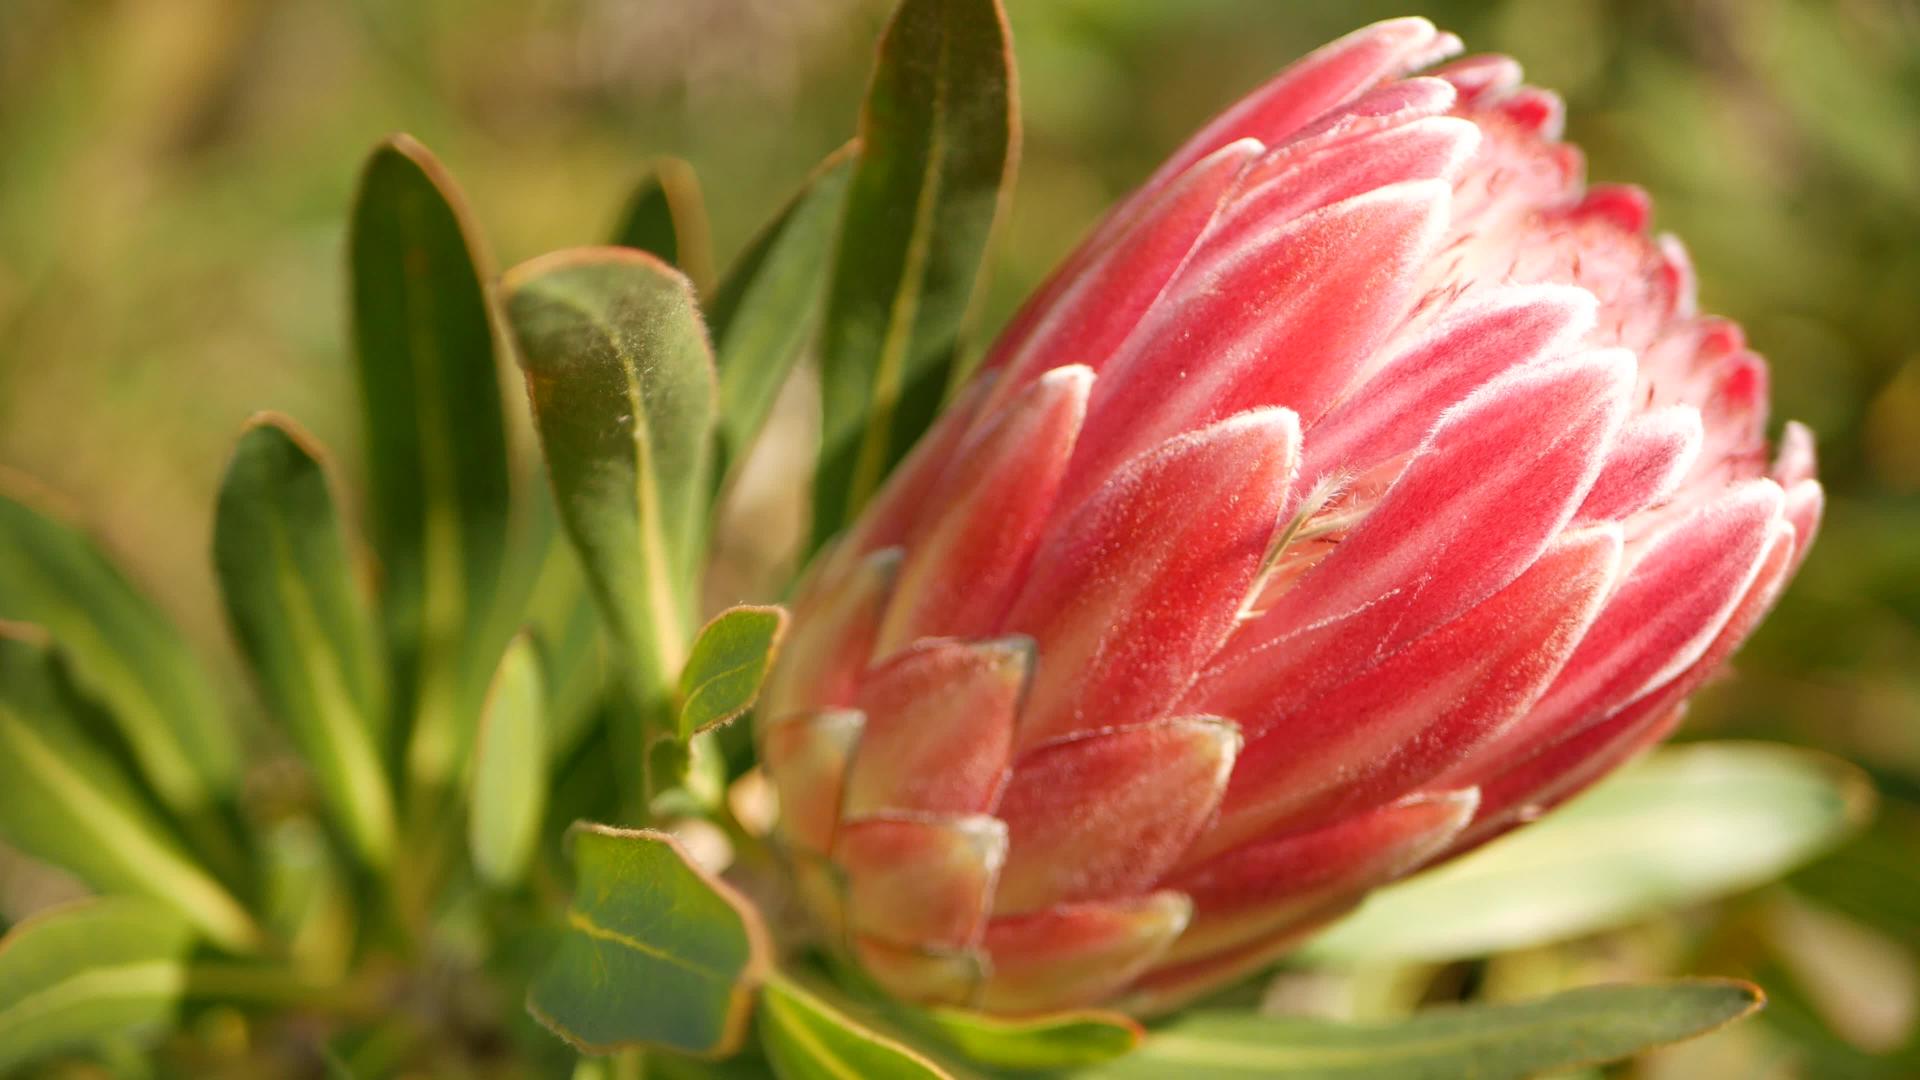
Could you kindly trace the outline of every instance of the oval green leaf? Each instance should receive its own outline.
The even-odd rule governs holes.
[[[539,651],[530,635],[523,634],[512,640],[502,657],[481,716],[468,818],[469,849],[481,878],[499,888],[521,881],[536,849],[539,827],[545,810],[548,760],[545,681]]]
[[[785,632],[789,616],[778,606],[738,606],[719,613],[705,626],[695,640],[681,675],[680,692],[679,736],[683,740],[736,719],[753,706]]]
[[[194,940],[191,927],[171,910],[151,900],[132,897],[109,897],[84,901],[39,915],[16,926],[0,940],[0,1071],[7,1071],[47,1055],[80,1048],[107,1037],[145,1038],[172,1024],[186,985],[186,957]]]
[[[0,836],[29,854],[63,866],[97,889],[145,895],[178,912],[211,940],[231,950],[254,950],[261,942],[254,921],[223,886],[188,855],[115,760],[90,741],[80,717],[85,708],[62,661],[33,628],[0,623],[0,793]]]
[[[1818,752],[1761,743],[1701,743],[1664,748],[1543,819],[1447,865],[1375,894],[1353,915],[1308,944],[1301,959],[1343,963],[1416,960],[1443,961],[1562,940],[1628,923],[1663,909],[1713,899],[1769,881],[1834,844],[1869,817],[1873,796],[1868,780],[1855,768]]]
[[[1757,988],[1742,983],[1714,980],[1686,980],[1660,984],[1589,987],[1526,1003],[1437,1008],[1392,1024],[1343,1024],[1309,1019],[1265,1017],[1251,1012],[1198,1011],[1152,1031],[1140,1051],[1082,1075],[1114,1079],[1180,1077],[1184,1080],[1234,1080],[1257,1077],[1290,1080],[1520,1080],[1550,1071],[1606,1062],[1705,1033],[1756,1011],[1764,1000]]]
[[[188,818],[202,817],[235,791],[239,775],[238,740],[211,684],[179,633],[150,601],[140,595],[88,536],[46,507],[49,501],[12,477],[0,493],[0,618],[40,624],[59,640],[87,694],[104,702],[142,773],[169,808]]]
[[[706,336],[688,280],[653,256],[619,247],[559,252],[522,265],[506,275],[507,305],[560,514],[620,654],[619,664],[644,715],[667,702],[682,662],[701,559],[714,423],[715,375]]]
[[[984,253],[1011,182],[1019,140],[1008,27],[998,0],[903,0],[884,33],[858,130],[862,151],[852,174],[827,300],[822,343],[823,442],[814,495],[814,542],[816,546],[852,519],[933,418],[947,389],[977,292]]]
[[[282,416],[254,417],[238,441],[219,494],[214,532],[214,562],[231,627],[271,713],[283,723],[316,777],[325,805],[367,865],[386,866],[394,853],[394,803],[380,748],[386,732],[381,666],[375,626],[356,584],[321,453],[311,438]]]
[[[776,973],[768,978],[762,991],[759,1027],[763,1049],[780,1080],[947,1080],[951,1075],[909,1046],[863,1025],[805,989]]]
[[[744,1037],[752,994],[768,968],[769,945],[758,913],[733,888],[697,867],[669,834],[580,823],[568,831],[578,882],[560,945],[528,991],[527,1008],[541,1022],[584,1053],[603,1054],[630,1047],[661,1047],[701,1057],[717,1057],[736,1051]]]
[[[716,352],[720,398],[717,483],[744,457],[770,413],[782,384],[814,335],[824,284],[820,268],[829,262],[858,146],[850,142],[822,161],[800,191],[733,263],[706,308]]]
[[[398,716],[411,717],[407,771],[418,785],[435,789],[451,782],[468,750],[480,692],[492,667],[485,634],[504,565],[509,522],[508,456],[492,316],[485,283],[492,273],[453,181],[434,157],[415,140],[400,134],[379,145],[365,165],[352,215],[349,244],[353,335],[365,435],[371,533],[383,570],[383,619],[394,660]]]
[[[702,293],[711,284],[713,264],[709,224],[697,175],[688,163],[675,157],[656,160],[652,170],[635,188],[610,239],[616,245],[645,251],[681,269]]]

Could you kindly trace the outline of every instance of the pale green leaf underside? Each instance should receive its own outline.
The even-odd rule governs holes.
[[[1448,960],[1560,940],[1628,923],[1657,911],[1719,897],[1771,880],[1833,844],[1865,819],[1873,796],[1864,776],[1848,765],[1815,752],[1758,743],[1702,743],[1665,748],[1544,818],[1452,863],[1375,894],[1354,914],[1305,946],[1301,959],[1337,963],[1401,960]]]
[[[523,878],[536,847],[546,799],[548,754],[546,713],[547,694],[539,652],[530,636],[516,636],[503,655],[482,713],[468,817],[469,849],[481,878],[496,886],[509,886]]]
[[[1113,1080],[1179,1077],[1183,1080],[1235,1080],[1258,1077],[1288,1080],[1518,1080],[1548,1071],[1613,1060],[1710,1031],[1756,1010],[1762,998],[1751,985],[1711,980],[1693,980],[1659,984],[1592,987],[1570,991],[1537,1001],[1433,1009],[1397,1023],[1352,1025],[1306,1019],[1265,1017],[1252,1013],[1199,1011],[1154,1030],[1138,1052],[1078,1075]]]

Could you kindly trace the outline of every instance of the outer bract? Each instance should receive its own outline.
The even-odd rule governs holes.
[[[1822,508],[1809,433],[1793,424],[1771,458],[1765,437],[1767,369],[1733,324],[1695,312],[1692,273],[1677,241],[1648,235],[1649,202],[1639,189],[1583,184],[1580,153],[1560,140],[1561,104],[1502,57],[1467,58],[1413,77],[1458,46],[1422,19],[1370,26],[1309,56],[1208,125],[1106,219],[1011,324],[978,377],[857,521],[810,569],[762,715],[762,757],[784,807],[780,834],[817,921],[878,981],[900,996],[1016,1013],[1107,1001],[1155,1012],[1265,964],[1373,888],[1536,817],[1673,729],[1690,694],[1753,629],[1803,556]]]

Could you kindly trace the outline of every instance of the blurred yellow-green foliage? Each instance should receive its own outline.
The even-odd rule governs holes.
[[[683,155],[702,175],[722,257],[738,247],[815,161],[849,134],[883,0],[0,0],[0,460],[58,487],[211,652],[222,648],[206,551],[219,465],[244,417],[263,407],[293,412],[342,453],[356,444],[344,350],[343,225],[358,161],[382,133],[407,129],[436,150],[467,190],[500,264],[603,236],[652,154]],[[1700,272],[1704,306],[1738,318],[1773,363],[1775,410],[1816,428],[1832,501],[1823,538],[1781,610],[1739,661],[1739,677],[1702,695],[1690,731],[1814,743],[1869,766],[1888,798],[1880,823],[1863,841],[1778,890],[1670,926],[1545,956],[1513,958],[1478,976],[1514,990],[1654,966],[1760,974],[1776,992],[1768,1022],[1647,1066],[1657,1074],[1729,1075],[1917,1076],[1914,950],[1920,947],[1920,33],[1920,2],[1899,0],[1011,0],[1028,137],[1012,217],[1002,236],[989,321],[997,323],[1100,210],[1209,113],[1307,49],[1376,17],[1419,12],[1462,34],[1473,49],[1510,52],[1570,102],[1569,136],[1587,147],[1595,179],[1640,181],[1657,196],[1658,225],[1687,239]]]

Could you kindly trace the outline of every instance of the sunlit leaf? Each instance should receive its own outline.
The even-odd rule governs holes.
[[[656,160],[651,172],[636,186],[610,239],[614,244],[646,251],[681,269],[702,292],[712,281],[713,262],[709,227],[702,191],[696,174],[688,163],[675,157]]]
[[[21,850],[64,867],[98,889],[143,894],[178,912],[211,940],[231,949],[248,950],[259,945],[260,931],[234,898],[183,849],[121,768],[86,737],[76,716],[83,707],[60,660],[34,628],[0,623],[0,794],[0,837]]]
[[[108,1037],[146,1038],[172,1024],[186,985],[186,958],[193,940],[192,929],[179,915],[154,901],[131,897],[106,897],[51,910],[18,925],[0,939],[0,1071],[8,1071],[46,1055],[79,1048]]]
[[[1690,979],[1661,984],[1592,987],[1564,992],[1538,1001],[1433,1009],[1394,1023],[1344,1024],[1310,1019],[1266,1017],[1252,1012],[1197,1011],[1152,1030],[1140,1051],[1079,1075],[1117,1080],[1174,1077],[1190,1080],[1272,1079],[1281,1080],[1458,1080],[1518,1080],[1551,1071],[1608,1061],[1708,1032],[1753,1012],[1763,1001],[1758,989],[1744,983]]]
[[[1096,1065],[1127,1054],[1140,1045],[1143,1033],[1139,1025],[1123,1014],[1090,1009],[1021,1017],[1003,1017],[952,1008],[934,1007],[922,1014],[941,1036],[973,1060],[989,1066],[1016,1069],[1056,1069]]]
[[[583,1052],[602,1055],[624,1047],[657,1046],[702,1057],[732,1053],[744,1037],[752,994],[768,968],[769,946],[758,913],[731,887],[697,867],[669,834],[646,830],[627,830],[581,823],[568,833],[578,877],[574,899],[566,914],[567,934],[528,992],[527,1007],[544,1024]]]
[[[1816,752],[1760,743],[1699,743],[1665,748],[1546,817],[1450,864],[1373,895],[1359,911],[1307,945],[1301,957],[1319,961],[1447,960],[1560,940],[1620,925],[1663,909],[1710,900],[1771,880],[1828,847],[1866,819],[1873,791],[1858,769]]]
[[[719,372],[719,479],[743,457],[767,419],[783,382],[814,336],[825,282],[820,270],[829,261],[858,147],[850,142],[823,161],[794,198],[734,262],[706,307]]]
[[[934,1080],[951,1075],[907,1045],[864,1025],[793,982],[776,974],[765,982],[761,996],[759,1028],[763,1048],[779,1080]]]
[[[393,800],[380,749],[386,729],[381,668],[374,623],[355,584],[343,532],[317,446],[287,419],[264,415],[251,422],[237,444],[220,491],[214,531],[214,560],[230,624],[272,714],[284,724],[314,773],[329,813],[340,823],[360,857],[375,867],[387,865],[393,854],[395,826]]]
[[[560,513],[618,649],[616,664],[643,709],[657,709],[667,700],[685,654],[709,495],[715,378],[706,336],[687,279],[651,256],[617,247],[560,252],[519,266],[507,276],[508,308]]]
[[[547,696],[539,651],[529,635],[516,636],[502,657],[482,713],[468,816],[469,849],[481,878],[499,887],[520,881],[536,848],[548,784],[547,726],[544,713]]]
[[[204,672],[189,653],[182,638],[154,606],[135,589],[85,534],[46,508],[47,499],[30,494],[17,480],[0,491],[0,618],[40,624],[60,642],[86,692],[104,702],[141,771],[168,806],[188,817],[200,816],[235,789],[239,773],[238,740]]]
[[[375,150],[363,171],[350,227],[350,268],[354,341],[364,426],[371,532],[383,573],[382,611],[396,670],[395,698],[413,723],[407,749],[409,774],[421,785],[438,788],[451,780],[469,747],[479,694],[491,662],[484,639],[502,572],[509,516],[509,474],[493,325],[484,281],[492,273],[452,180],[428,151],[407,136],[394,136]]]
[[[679,735],[683,740],[733,720],[753,707],[787,625],[787,614],[782,608],[769,606],[739,606],[722,612],[711,620],[696,638],[681,676]]]
[[[884,33],[859,128],[861,152],[851,178],[825,310],[822,346],[823,443],[814,496],[814,540],[816,545],[851,519],[930,422],[948,386],[975,293],[983,255],[1012,174],[1018,139],[1008,34],[999,0],[904,0]]]

